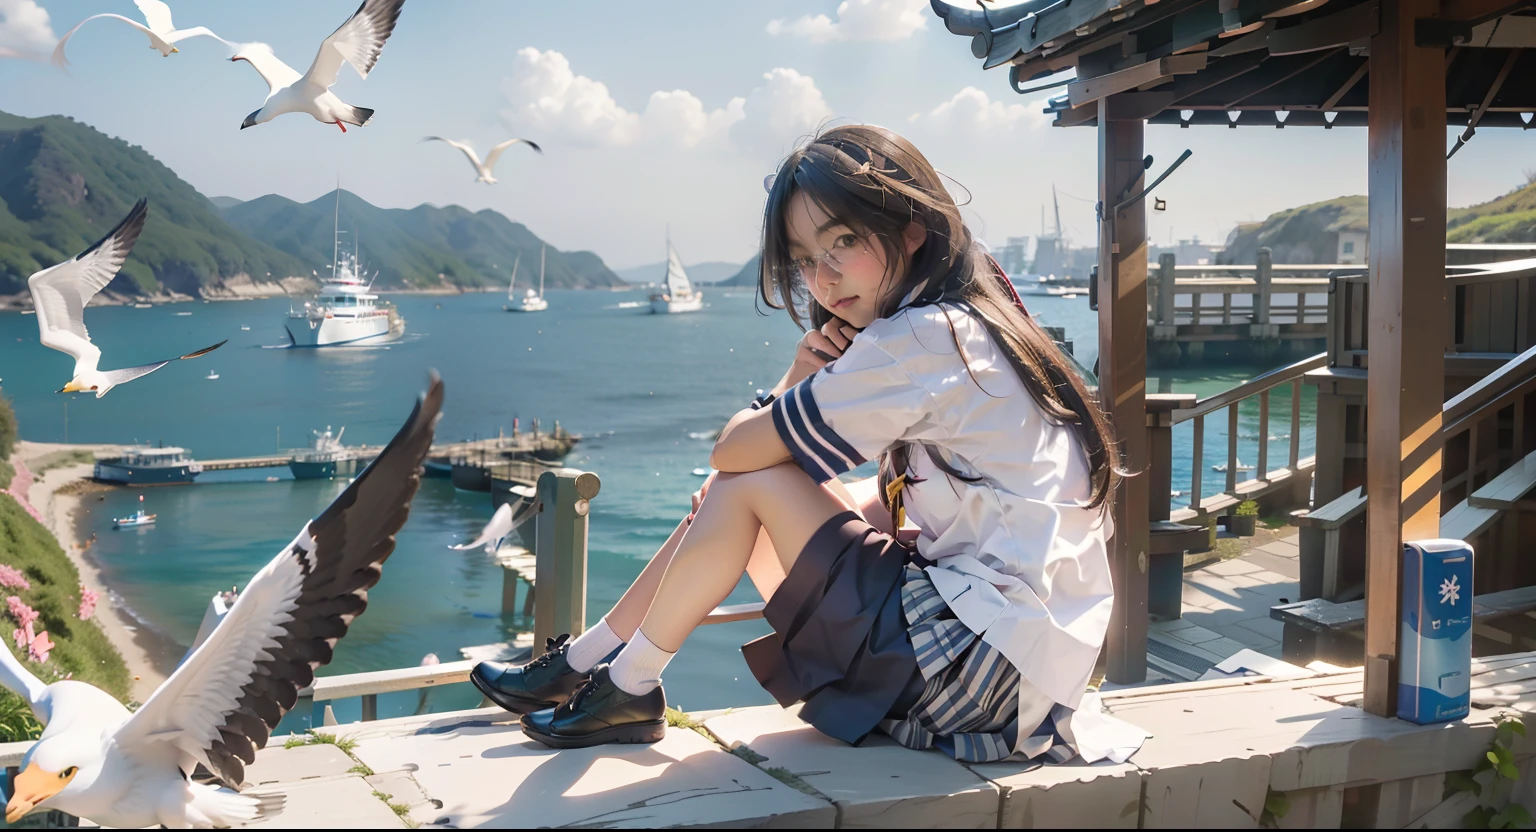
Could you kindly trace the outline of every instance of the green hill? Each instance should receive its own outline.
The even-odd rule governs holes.
[[[23,291],[28,275],[77,254],[118,223],[139,197],[149,198],[150,214],[134,252],[108,290],[128,295],[168,289],[195,296],[204,287],[238,275],[299,275],[300,264],[293,257],[231,229],[209,201],[144,150],[61,115],[31,119],[0,113],[0,295]]]
[[[1528,175],[1529,180],[1526,185],[1487,203],[1450,211],[1448,219],[1448,243],[1536,243],[1536,179]]]
[[[423,205],[410,209],[382,209],[347,191],[340,191],[339,222],[346,241],[358,240],[366,270],[379,272],[379,286],[434,287],[446,283],[462,287],[502,286],[508,282],[515,259],[521,256],[518,282],[537,281],[541,240],[528,229],[489,209],[474,213],[458,206],[438,207]],[[304,204],[276,195],[269,195],[221,209],[225,220],[249,235],[295,256],[305,264],[305,273],[327,274],[333,255],[332,231],[337,209],[337,194],[333,192]],[[565,253],[550,247],[546,252],[546,286],[557,288],[591,288],[623,285],[623,281],[590,252]]]
[[[729,286],[735,287],[740,286],[756,288],[760,277],[760,256],[754,255],[748,262],[744,264],[736,274],[728,279],[720,281],[716,285],[724,287]]]
[[[1337,259],[1339,231],[1365,231],[1368,224],[1366,196],[1347,196],[1277,212],[1262,222],[1241,224],[1230,235],[1220,259],[1224,263],[1253,264],[1259,247],[1270,247],[1275,263],[1332,263]]]

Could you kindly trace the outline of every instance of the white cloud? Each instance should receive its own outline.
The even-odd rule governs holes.
[[[781,149],[798,137],[811,133],[833,113],[813,79],[792,69],[776,68],[763,75],[763,82],[744,97],[733,97],[722,108],[710,109],[688,90],[653,91],[642,112],[628,110],[614,98],[604,83],[575,73],[563,53],[524,47],[515,54],[511,75],[501,85],[507,102],[501,116],[511,127],[538,132],[537,139],[559,138],[573,145],[619,147],[645,143],[689,149],[733,141],[755,149]]]
[[[731,139],[755,149],[785,151],[794,140],[810,135],[834,114],[812,77],[787,68],[776,68],[763,75],[764,83],[750,92],[743,104],[744,118],[731,128]]]
[[[977,88],[968,86],[935,107],[928,114],[916,114],[908,120],[915,122],[926,122],[940,126],[981,133],[994,133],[1018,128],[1033,129],[1049,126],[1054,117],[1043,112],[1047,99],[1043,98],[1023,103],[1008,103],[990,100],[987,93]]]
[[[58,39],[51,28],[49,14],[33,0],[0,0],[0,50],[17,57],[25,53],[45,53],[50,52]]]
[[[725,108],[707,111],[702,101],[686,90],[658,91],[652,94],[643,112],[637,113],[620,106],[602,82],[574,73],[566,56],[554,50],[542,51],[530,47],[519,50],[514,57],[511,76],[503,80],[502,88],[509,106],[501,112],[507,122],[535,129],[578,145],[597,146],[626,146],[642,141],[654,141],[691,148],[720,135],[742,117],[742,99],[732,99]]]
[[[862,40],[873,41],[889,41],[906,39],[926,27],[929,13],[929,0],[845,0],[836,8],[836,21],[823,14],[805,15],[792,21],[781,19],[770,20],[766,28],[769,35],[786,35],[805,38],[815,43]]]

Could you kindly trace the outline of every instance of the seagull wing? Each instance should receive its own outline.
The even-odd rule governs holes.
[[[249,582],[225,617],[208,638],[118,731],[117,746],[142,759],[159,759],[171,751],[188,772],[199,761],[228,785],[237,787],[244,781],[244,765],[253,761],[284,713],[295,706],[299,690],[314,682],[314,669],[331,661],[334,646],[367,606],[367,591],[379,580],[381,565],[394,549],[394,536],[406,519],[433,436],[443,397],[442,382],[434,373],[428,390],[394,439],[355,481],[287,547]]]
[[[424,137],[421,141],[441,141],[463,152],[478,172],[480,172],[488,169],[488,165],[483,165],[473,147],[468,143],[435,136]]]
[[[350,63],[365,80],[376,63],[385,42],[392,32],[405,0],[365,0],[355,13],[322,43],[315,59],[305,76],[308,82],[327,89],[336,82],[342,62]]]
[[[0,645],[0,684],[26,701],[39,721],[46,725],[51,716],[51,698],[44,683],[27,670],[5,645]]]
[[[147,202],[141,199],[118,225],[102,239],[72,259],[32,275],[28,281],[43,345],[70,355],[76,359],[76,375],[83,370],[95,370],[101,352],[91,342],[83,318],[83,310],[90,300],[113,279],[123,264],[142,230],[147,214]]]
[[[102,13],[87,17],[61,37],[52,55],[52,63],[61,68],[67,67],[68,63],[65,53],[66,43],[80,28],[90,21],[101,18],[117,19],[153,37],[156,33],[144,25],[127,17],[112,13]]]
[[[251,43],[239,48],[239,54],[232,60],[243,60],[252,66],[269,86],[269,94],[297,83],[303,76],[276,56],[268,45],[260,43]]]
[[[232,48],[236,45],[217,35],[206,27],[199,26],[184,30],[178,30],[165,36],[167,42],[174,44],[193,37],[204,36],[217,40],[226,46]]]
[[[517,520],[511,519],[511,502],[504,502],[492,516],[479,537],[469,543],[461,543],[455,546],[449,546],[450,550],[465,551],[494,543],[511,533],[521,522],[521,517]]]
[[[174,32],[171,9],[163,0],[134,0],[135,4],[143,15],[149,28],[164,36]]]
[[[503,142],[493,147],[488,153],[484,165],[487,170],[493,169],[503,151],[514,144],[521,143],[526,144],[536,152],[542,155],[542,148],[536,143],[529,140],[518,138],[514,138]]]
[[[101,372],[100,375],[109,386],[116,386],[131,381],[149,374],[176,360],[185,360],[202,356],[218,348],[227,343],[227,339],[216,344],[179,357],[121,369]]]

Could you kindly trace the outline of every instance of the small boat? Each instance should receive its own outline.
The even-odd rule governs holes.
[[[174,315],[177,316],[190,316],[194,313],[188,312],[175,312]]]
[[[20,313],[23,315],[33,315],[37,314],[35,310],[24,310]]]
[[[243,324],[240,328],[241,331],[250,331],[250,327]]]
[[[131,307],[138,309],[144,309],[153,308],[153,304],[149,303],[134,303]]]
[[[1253,471],[1255,466],[1244,463],[1239,459],[1235,470],[1239,472]],[[1221,473],[1225,473],[1229,470],[1227,463],[1220,463],[1212,466],[1210,470]]]
[[[362,461],[358,453],[346,448],[342,443],[345,427],[334,435],[328,425],[324,432],[312,431],[314,438],[311,448],[298,451],[294,454],[289,463],[290,470],[295,479],[329,479],[353,476],[361,466]]]
[[[209,380],[216,380],[220,378],[220,375],[215,371],[210,371],[205,378]]]
[[[141,506],[136,513],[127,517],[113,519],[113,529],[119,529],[139,527],[155,524],[156,515],[146,513],[142,507],[143,494],[139,498]]]
[[[711,473],[710,469],[704,468],[694,468],[691,473],[695,476],[707,477]]]
[[[671,314],[697,311],[702,308],[702,294],[693,288],[677,252],[668,238],[667,246],[668,252],[667,269],[661,293],[651,295],[649,299],[651,312],[658,314]]]
[[[544,296],[545,259],[546,247],[541,247],[541,258],[539,284],[537,292],[529,287],[521,298],[516,295],[515,286],[516,276],[520,255],[515,261],[511,280],[508,291],[508,299],[511,305],[503,307],[506,311],[515,312],[536,312],[548,310],[548,303]]]

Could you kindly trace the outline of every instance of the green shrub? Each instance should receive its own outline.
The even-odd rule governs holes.
[[[1256,501],[1248,500],[1241,503],[1235,508],[1234,513],[1237,516],[1252,516],[1257,517],[1259,514],[1259,506]]]
[[[0,462],[4,462],[11,456],[17,436],[17,425],[14,410],[9,399],[0,392]],[[0,485],[0,487],[5,487],[10,480],[7,476],[5,483]]]

